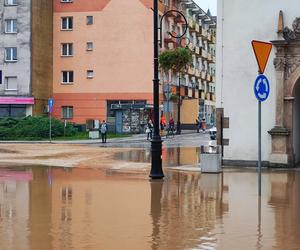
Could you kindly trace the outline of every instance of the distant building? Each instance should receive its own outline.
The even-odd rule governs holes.
[[[271,164],[294,166],[300,162],[300,113],[299,109],[300,97],[299,84],[300,70],[299,66],[300,58],[300,23],[299,19],[300,7],[299,2],[295,0],[284,1],[232,1],[218,0],[218,22],[217,45],[217,107],[224,107],[224,115],[230,119],[230,129],[224,129],[224,138],[229,138],[229,146],[225,146],[224,159],[228,162],[248,163],[257,161],[258,143],[257,135],[258,127],[258,102],[254,95],[254,82],[258,74],[258,68],[251,45],[251,40],[259,40],[273,43],[273,49],[265,73],[270,82],[270,96],[262,105],[262,160]]]
[[[23,117],[29,115],[35,115],[42,114],[47,111],[47,101],[51,94],[52,90],[52,0],[0,0],[0,92],[0,117]]]
[[[184,30],[184,21],[182,17],[175,12],[169,12],[165,17],[163,23],[163,49],[170,49],[187,46],[192,53],[192,62],[190,66],[179,73],[171,71],[161,77],[161,81],[164,89],[167,84],[172,86],[172,97],[176,97],[180,93],[181,102],[180,100],[181,120],[182,128],[193,128],[197,118],[201,119],[205,119],[208,125],[215,125],[215,87],[216,89],[215,71],[216,17],[212,17],[209,10],[206,14],[194,1],[172,0],[160,4],[160,12],[165,13],[170,10],[177,10],[184,14],[188,23],[187,31],[182,39],[177,39],[169,35],[177,36],[182,34]],[[178,108],[178,98],[171,99],[170,105],[165,97],[164,106],[169,108],[170,113],[177,122]],[[180,90],[179,87],[179,74],[180,76]],[[169,111],[166,107],[164,110]]]
[[[153,0],[134,0],[130,1],[110,0],[96,0],[89,3],[85,0],[67,1],[54,1],[54,47],[53,54],[54,62],[53,79],[54,113],[55,117],[80,124],[86,124],[90,127],[97,127],[99,120],[107,120],[110,127],[120,133],[136,133],[143,132],[148,119],[152,118],[153,100],[153,21]],[[184,100],[182,104],[182,122],[193,126],[199,112],[199,100],[202,104],[201,114],[213,123],[214,111],[214,66],[214,47],[209,44],[214,44],[215,38],[214,32],[215,21],[192,1],[159,1],[159,13],[161,17],[168,10],[173,8],[182,10],[185,15],[189,15],[188,19],[190,24],[188,36],[190,49],[193,50],[194,58],[193,66],[183,74],[181,93]],[[166,18],[164,23],[163,48],[171,48],[177,46],[167,33],[174,28],[178,32],[182,27],[182,23],[174,21],[174,16]],[[161,94],[160,99],[162,110],[166,111],[166,101],[163,94],[164,81],[161,77]],[[170,75],[170,81],[176,92],[177,77]],[[173,108],[174,118],[176,117],[176,112]]]

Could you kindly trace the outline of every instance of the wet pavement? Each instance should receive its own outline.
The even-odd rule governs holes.
[[[185,172],[165,169],[166,177],[164,181],[150,182],[145,174],[123,174],[108,170],[71,168],[32,167],[0,169],[0,249],[38,249],[197,249],[299,249],[300,241],[300,211],[298,207],[300,203],[300,170],[265,170],[262,177],[263,189],[260,205],[257,196],[257,175],[254,169],[226,169],[223,174],[202,174],[198,172]]]

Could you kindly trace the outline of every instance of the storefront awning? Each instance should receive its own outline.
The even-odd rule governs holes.
[[[34,104],[34,98],[32,97],[0,97],[0,104],[24,104],[22,105],[27,104],[32,104],[30,105]]]

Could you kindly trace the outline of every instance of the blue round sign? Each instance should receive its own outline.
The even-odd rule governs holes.
[[[262,74],[256,78],[254,86],[254,92],[257,99],[262,102],[263,101],[264,101],[268,98],[270,91],[270,87],[269,82],[266,76]]]
[[[48,101],[48,104],[51,109],[54,105],[54,101],[51,97]]]

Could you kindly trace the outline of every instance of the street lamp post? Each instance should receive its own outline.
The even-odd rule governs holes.
[[[180,86],[181,77],[181,73],[179,72],[178,90],[178,104],[177,109],[178,107],[177,114],[178,114],[177,117],[177,129],[176,134],[181,134],[181,125],[180,120],[181,118],[180,119],[181,112],[180,114],[181,109],[180,111],[181,107],[180,108],[181,104],[181,95],[180,91],[181,85]]]
[[[161,159],[162,151],[162,141],[159,132],[159,92],[158,63],[158,9],[158,0],[153,0],[153,4],[154,34],[154,70],[153,89],[154,117],[154,132],[153,137],[151,141],[151,151],[152,155],[151,160],[151,166],[150,179],[163,179],[164,175],[162,168],[162,157]]]
[[[162,142],[161,137],[159,131],[159,79],[158,75],[159,69],[158,59],[159,51],[159,42],[162,47],[162,21],[165,16],[172,12],[176,12],[184,18],[185,24],[185,29],[182,35],[176,36],[170,32],[168,33],[173,37],[179,39],[183,37],[187,30],[187,21],[184,15],[180,12],[176,10],[170,10],[165,13],[161,18],[160,23],[160,27],[158,27],[158,0],[153,0],[153,19],[154,29],[153,27],[154,35],[154,69],[153,90],[154,117],[153,115],[154,122],[154,132],[153,137],[151,141],[151,152],[152,156],[151,161],[151,169],[149,177],[152,179],[163,179],[164,175],[162,168]],[[160,42],[158,36],[158,30],[160,30]]]

